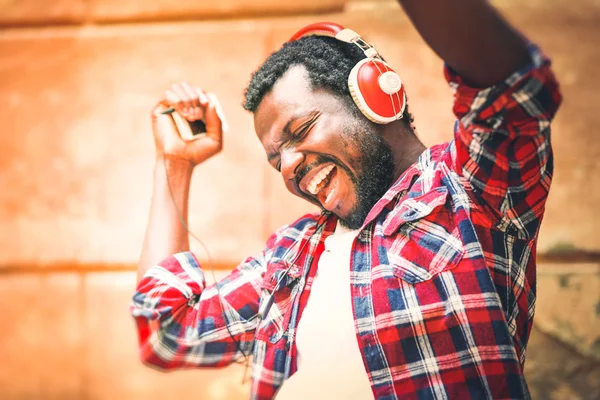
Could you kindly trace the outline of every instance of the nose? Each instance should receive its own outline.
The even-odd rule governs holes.
[[[291,148],[281,150],[281,173],[283,177],[286,181],[294,179],[296,175],[299,166],[305,157],[301,153],[296,151],[292,148]]]

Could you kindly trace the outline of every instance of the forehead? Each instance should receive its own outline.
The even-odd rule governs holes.
[[[325,89],[312,89],[307,71],[304,66],[298,65],[292,67],[276,82],[271,91],[264,96],[254,115],[254,124],[257,135],[268,154],[279,141],[285,125],[291,120],[311,114],[317,110],[323,119],[328,120],[332,118],[337,119],[347,115],[348,110],[342,100]]]
[[[263,98],[254,115],[254,123],[256,132],[261,142],[273,130],[282,128],[277,125],[284,124],[296,114],[314,108],[314,94],[311,89],[307,70],[302,66],[293,66],[277,81],[271,90]]]

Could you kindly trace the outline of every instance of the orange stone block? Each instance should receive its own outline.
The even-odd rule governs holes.
[[[252,71],[299,28],[317,20],[334,20],[353,28],[374,44],[398,71],[405,83],[418,134],[427,146],[452,139],[452,95],[442,75],[442,63],[419,36],[399,7],[388,2],[378,2],[372,7],[348,7],[347,13],[250,20],[104,26],[2,32],[0,39],[0,95],[5,100],[0,112],[5,128],[0,138],[0,187],[11,189],[0,191],[0,265],[60,263],[136,263],[141,247],[150,201],[154,152],[147,112],[170,82],[186,79],[219,94],[231,126],[223,153],[197,168],[191,192],[190,221],[191,230],[206,243],[215,262],[236,262],[262,249],[265,238],[277,228],[316,208],[287,192],[280,177],[266,162],[263,148],[255,137],[252,116],[241,109],[242,93]],[[541,253],[563,248],[600,251],[600,236],[595,233],[597,224],[596,205],[600,203],[599,175],[600,143],[591,128],[600,124],[600,114],[595,111],[595,99],[600,83],[596,70],[600,59],[595,45],[600,37],[595,23],[586,18],[573,24],[573,14],[566,19],[560,12],[545,11],[549,16],[543,20],[527,10],[520,13],[512,6],[505,8],[506,15],[552,57],[565,99],[553,127],[553,145],[555,152],[555,176],[538,245]],[[192,246],[203,260],[209,259],[192,239]]]
[[[17,399],[70,399],[81,398],[83,349],[82,320],[81,277],[77,274],[67,273],[45,275],[0,275],[0,291],[3,299],[0,303],[0,314],[2,318],[2,328],[0,332],[0,393],[2,398]]]
[[[7,122],[0,138],[0,186],[12,189],[0,191],[0,264],[87,263],[111,263],[134,262],[138,259],[149,211],[155,153],[150,124],[149,111],[172,82],[187,80],[219,95],[230,125],[222,153],[197,168],[192,185],[190,205],[190,228],[210,249],[214,260],[237,262],[263,248],[265,206],[263,199],[265,155],[254,133],[251,115],[241,108],[242,92],[252,70],[264,57],[264,24],[217,23],[104,28],[48,30],[47,37],[31,37],[30,33],[13,32],[0,38],[0,95],[5,101],[0,109],[0,118]]]
[[[592,357],[600,362],[600,349],[598,345],[600,341],[600,320],[598,316],[598,305],[600,301],[600,263],[565,263],[547,264],[541,263],[538,267],[537,277],[538,299],[536,304],[535,325],[540,330],[557,338],[566,343],[588,357]]]
[[[174,398],[200,398],[210,400],[240,400],[249,398],[249,384],[241,385],[244,369],[243,365],[235,365],[222,369],[194,369],[183,371],[159,372],[143,365],[138,357],[137,348],[137,335],[134,322],[128,310],[135,285],[135,273],[94,273],[86,275],[85,286],[85,328],[86,340],[85,359],[82,365],[85,372],[86,382],[83,398],[104,399],[124,399],[143,398],[160,400]],[[218,279],[222,278],[226,273],[221,270],[218,274]]]
[[[90,0],[90,18],[95,21],[122,21],[190,19],[219,18],[231,18],[243,16],[265,16],[277,14],[306,14],[341,11],[347,0],[308,0],[285,2],[274,0],[262,0],[251,2],[239,0],[226,0],[218,1],[202,0],[198,1],[189,0],[174,2],[167,0],[154,1],[150,3],[142,0]]]
[[[81,23],[85,19],[86,11],[86,2],[83,0],[57,0],[49,2],[41,0],[0,0],[0,25],[8,25],[12,26],[36,24],[50,24]]]

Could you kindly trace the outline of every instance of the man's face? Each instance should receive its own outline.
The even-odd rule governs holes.
[[[255,130],[266,152],[270,164],[281,172],[286,186],[290,192],[336,214],[344,225],[352,229],[360,228],[370,210],[393,183],[394,165],[392,151],[375,130],[375,126],[364,118],[354,115],[344,101],[324,90],[311,90],[305,68],[296,66],[291,68],[262,100],[254,116]]]

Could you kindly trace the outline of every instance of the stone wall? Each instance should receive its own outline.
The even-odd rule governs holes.
[[[428,145],[452,138],[451,94],[441,76],[441,62],[423,42],[394,1],[305,0],[297,2],[263,0],[250,3],[237,0],[212,1],[70,0],[0,0],[0,117],[4,128],[0,134],[0,289],[0,313],[5,319],[0,335],[0,392],[7,398],[161,398],[202,396],[209,399],[247,398],[247,386],[240,385],[244,368],[160,374],[140,365],[135,353],[135,333],[127,309],[149,206],[154,155],[148,112],[160,94],[173,81],[185,79],[219,94],[231,126],[223,153],[196,169],[191,197],[190,226],[205,241],[217,265],[230,267],[243,258],[260,250],[269,232],[312,208],[286,192],[278,175],[265,163],[263,150],[254,135],[251,116],[241,109],[242,91],[252,71],[297,28],[317,20],[334,20],[352,27],[373,42],[404,77],[421,139]],[[503,13],[551,56],[566,99],[555,123],[553,141],[556,157],[556,172],[539,243],[538,306],[527,371],[535,398],[592,398],[600,392],[599,373],[582,379],[581,371],[596,372],[600,353],[600,236],[596,231],[599,221],[595,208],[600,201],[600,144],[594,128],[600,125],[598,106],[600,53],[596,50],[599,41],[600,3],[595,0],[577,0],[573,2],[497,0]],[[206,259],[197,244],[193,244],[201,258]]]

